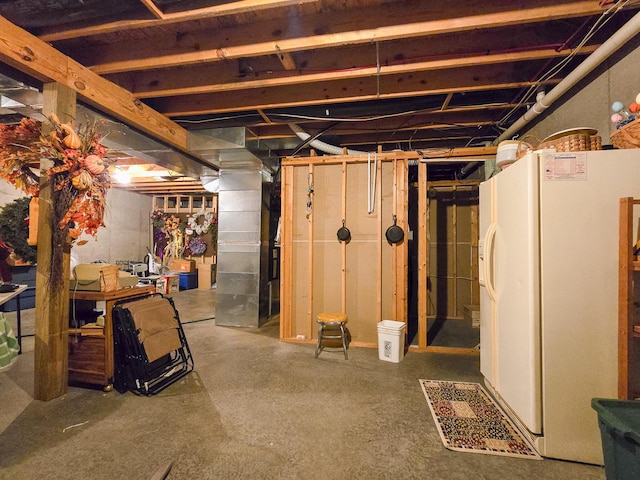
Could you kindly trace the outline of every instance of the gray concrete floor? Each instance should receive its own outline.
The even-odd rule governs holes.
[[[379,361],[377,350],[352,348],[346,361],[341,352],[325,351],[314,360],[314,345],[279,342],[277,316],[260,329],[241,329],[216,326],[214,320],[194,321],[183,326],[195,361],[195,372],[153,397],[72,387],[62,397],[46,402],[33,400],[33,336],[24,339],[24,352],[10,369],[0,372],[0,479],[148,479],[166,461],[174,461],[169,479],[511,479],[604,480],[604,468],[548,459],[541,461],[448,451],[443,447],[419,383],[420,378],[479,381],[479,357],[409,352],[399,364]],[[184,319],[195,305],[180,306]]]

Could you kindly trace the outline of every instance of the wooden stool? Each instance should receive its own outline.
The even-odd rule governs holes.
[[[347,351],[348,347],[347,331],[345,326],[348,321],[347,315],[342,313],[320,313],[317,318],[317,323],[319,324],[318,339],[317,346],[315,352],[315,357],[316,359],[324,347],[331,347],[328,345],[323,345],[323,340],[341,340],[342,348],[346,359],[348,359]]]

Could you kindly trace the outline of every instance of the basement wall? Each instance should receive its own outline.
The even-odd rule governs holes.
[[[615,126],[610,119],[612,114],[611,105],[616,101],[620,101],[627,107],[635,100],[640,91],[640,85],[638,81],[638,66],[640,62],[640,37],[624,46],[590,74],[587,78],[580,82],[528,126],[528,130],[520,135],[520,138],[529,135],[540,140],[552,134],[569,128],[588,127],[597,129],[603,144],[610,144],[610,136],[615,130]]]
[[[109,263],[114,263],[118,260],[134,260],[143,261],[150,243],[150,214],[152,206],[152,197],[113,188],[108,191],[106,198],[107,204],[105,219],[106,228],[99,229],[97,241],[92,237],[84,235],[80,238],[88,241],[85,245],[72,247],[72,257],[80,263],[87,263],[99,260],[103,260]],[[0,181],[0,207],[24,196],[21,190],[16,189],[7,182]]]

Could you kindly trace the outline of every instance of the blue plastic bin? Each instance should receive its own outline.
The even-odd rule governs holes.
[[[196,271],[192,273],[179,273],[179,290],[185,290],[197,288],[198,284],[198,275]]]
[[[605,470],[607,480],[640,480],[640,401],[635,401],[593,398],[591,403],[592,407],[598,414],[598,421],[601,433]]]

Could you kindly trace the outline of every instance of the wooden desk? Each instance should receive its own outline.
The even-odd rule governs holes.
[[[139,287],[126,288],[108,292],[84,291],[70,291],[70,316],[69,341],[68,376],[69,383],[85,383],[103,386],[109,390],[113,382],[114,372],[114,353],[112,311],[115,304],[119,301],[156,292],[155,287],[151,285]],[[75,302],[81,300],[96,302],[105,301],[104,328],[75,328],[73,316]]]
[[[19,285],[17,289],[11,292],[4,293],[0,293],[0,305],[2,305],[14,298],[16,299],[16,307],[17,329],[17,339],[19,347],[19,354],[23,353],[22,352],[21,337],[21,317],[20,294],[28,289],[28,285]]]

